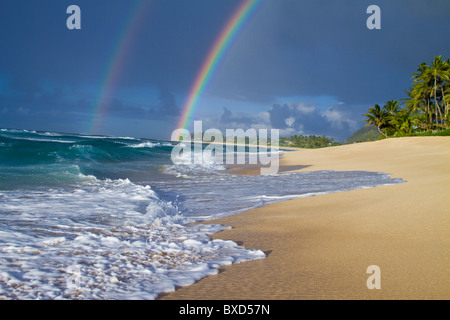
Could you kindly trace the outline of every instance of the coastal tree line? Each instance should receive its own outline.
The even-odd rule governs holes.
[[[324,135],[320,136],[310,135],[306,136],[302,135],[294,135],[288,138],[286,137],[280,138],[280,143],[279,141],[280,146],[288,146],[304,148],[317,148],[329,146],[337,144],[333,138],[329,138]]]
[[[367,126],[371,125],[377,128],[380,134],[385,137],[392,136],[398,136],[424,132],[431,132],[448,131],[450,124],[450,60],[443,60],[442,56],[438,56],[433,59],[429,65],[424,62],[419,65],[417,71],[411,76],[412,85],[406,92],[407,97],[400,100],[393,100],[387,101],[383,107],[377,104],[370,108],[363,121],[367,122]]]

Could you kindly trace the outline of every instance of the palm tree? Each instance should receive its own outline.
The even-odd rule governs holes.
[[[430,123],[430,129],[433,125],[433,112],[431,109],[431,98],[433,94],[433,79],[430,72],[430,67],[424,62],[422,62],[417,70],[417,72],[413,73],[413,77],[410,79],[413,79],[414,89],[413,88],[414,99],[419,100],[425,100],[427,109],[426,110],[426,114],[429,119]]]
[[[450,101],[450,82],[447,86],[446,90],[444,90],[444,95],[443,93],[444,98],[443,99],[445,103],[445,109],[446,115],[449,115],[450,111],[450,105],[449,107]]]
[[[447,118],[449,114],[450,93],[450,60],[446,60],[444,63],[444,67],[445,71],[443,77],[443,79],[446,81],[442,84],[441,88],[443,105],[444,105],[444,111]]]
[[[406,92],[407,97],[402,100],[401,106],[397,100],[388,100],[382,109],[378,104],[368,110],[370,111],[365,116],[367,125],[374,125],[382,135],[386,137],[393,134],[411,133],[415,129],[427,131],[434,129],[450,128],[450,60],[443,61],[441,56],[436,56],[429,66],[424,61],[419,65],[417,71],[412,75],[413,84]]]
[[[450,63],[448,61],[442,61],[442,56],[435,57],[430,66],[423,62],[419,66],[417,72],[414,73],[412,78],[414,85],[412,90],[414,99],[424,99],[427,104],[427,109],[426,113],[428,114],[431,124],[439,127],[444,121],[445,107],[443,112],[443,108],[446,104],[445,93],[445,86],[448,82],[450,77]],[[435,110],[431,110],[433,106]],[[430,103],[432,99],[433,104]]]
[[[424,61],[418,66],[417,72],[413,73],[413,77],[411,78],[413,81],[413,86],[410,92],[410,98],[408,104],[411,108],[411,112],[414,114],[421,109],[425,114],[429,122],[430,129],[433,125],[433,119],[431,107],[432,85],[432,80],[429,76],[429,67]]]
[[[414,104],[414,108],[410,111],[414,114],[420,111],[424,113],[428,122],[427,128],[431,129],[433,126],[433,114],[431,105],[432,91],[433,93],[432,87],[427,84],[429,83],[423,82],[419,82],[414,85],[412,93]]]
[[[430,67],[427,71],[427,74],[432,78],[434,82],[433,87],[434,100],[436,112],[436,121],[439,125],[439,117],[441,123],[444,121],[441,106],[438,101],[437,91],[438,93],[438,87],[442,88],[442,94],[445,98],[445,95],[443,89],[443,83],[449,80],[449,68],[447,63],[442,61],[442,56],[437,56],[439,57],[435,57]]]
[[[384,107],[384,108],[389,114],[393,116],[400,110],[400,106],[398,101],[396,100],[389,100],[391,101],[387,101]]]
[[[450,81],[447,81],[446,86],[444,91],[443,89],[443,102],[445,106],[445,115],[446,127],[449,128],[450,128]],[[449,65],[450,67],[450,62]]]
[[[362,120],[368,122],[365,126],[373,125],[377,127],[379,132],[387,138],[387,134],[386,134],[382,131],[382,127],[385,127],[388,123],[389,114],[383,107],[383,109],[377,104],[374,105],[376,106],[369,108],[369,112],[364,116],[368,119]]]
[[[391,118],[390,123],[394,128],[396,134],[398,134],[411,133],[413,129],[413,119],[411,116],[410,112],[406,109],[402,109],[393,116]]]

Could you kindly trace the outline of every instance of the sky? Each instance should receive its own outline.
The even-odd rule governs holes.
[[[191,89],[215,41],[243,0],[38,0],[1,0],[0,8],[0,128],[5,128],[168,139],[179,123]],[[364,115],[372,105],[405,98],[405,92],[411,85],[411,77],[421,62],[430,63],[435,55],[450,59],[450,0],[261,0],[256,9],[244,22],[226,49],[200,95],[190,122],[201,119],[204,129],[280,129],[280,136],[303,135],[325,135],[341,142],[364,125]],[[369,29],[365,23],[371,15],[365,11],[371,4],[380,7],[381,29]],[[69,29],[66,24],[73,12],[66,13],[70,4],[80,7],[80,29]]]

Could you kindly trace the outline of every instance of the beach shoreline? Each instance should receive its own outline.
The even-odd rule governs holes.
[[[389,173],[392,178],[402,178],[406,183],[334,193],[279,202],[231,216],[201,223],[217,223],[232,227],[212,236],[213,239],[233,240],[248,249],[257,249],[265,251],[267,258],[221,267],[218,274],[204,278],[192,285],[179,288],[173,292],[161,294],[157,299],[194,300],[221,300],[225,299],[238,300],[269,299],[291,300],[302,299],[450,299],[450,278],[447,273],[450,262],[450,210],[447,203],[450,180],[450,137],[410,137],[316,149],[303,149],[283,154],[279,167],[288,168],[302,167],[293,171],[318,171],[323,170],[350,171],[357,170]],[[366,284],[369,275],[366,269],[372,265],[380,266],[381,273],[381,289],[369,290]]]

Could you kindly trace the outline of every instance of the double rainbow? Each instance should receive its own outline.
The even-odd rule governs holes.
[[[181,115],[177,128],[186,128],[189,124],[200,97],[204,91],[219,63],[229,47],[245,23],[256,9],[262,0],[244,0],[234,12],[216,39],[201,67],[189,92],[185,103],[182,109]],[[107,105],[106,101],[112,96],[112,92],[124,68],[129,53],[140,29],[150,5],[153,1],[139,0],[130,12],[129,16],[126,20],[115,49],[107,66],[103,79],[100,94],[93,106],[92,117],[88,124],[88,133],[94,134],[96,130],[101,131],[102,121],[107,110]]]
[[[197,106],[198,102],[218,65],[221,60],[240,30],[242,29],[245,23],[256,9],[261,0],[244,0],[237,8],[216,39],[201,67],[189,92],[188,97],[182,109],[182,113],[177,128],[187,129],[190,123],[193,114]]]

